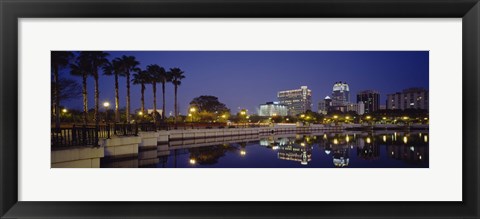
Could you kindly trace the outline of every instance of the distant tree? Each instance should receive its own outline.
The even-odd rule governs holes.
[[[156,84],[160,82],[161,82],[160,77],[161,72],[166,70],[163,69],[163,68],[158,65],[154,64],[150,65],[148,65],[146,70],[149,76],[148,75],[148,80],[150,84],[151,82],[153,93],[153,119],[156,124],[158,116],[157,115],[156,94]]]
[[[52,51],[51,54],[51,70],[53,74],[53,82],[55,83],[54,92],[55,101],[53,102],[54,104],[55,118],[55,127],[57,131],[59,131],[60,125],[60,114],[59,107],[60,101],[59,88],[59,71],[63,68],[68,67],[70,62],[74,57],[74,55],[72,52],[60,51]]]
[[[199,112],[203,111],[215,113],[221,113],[230,112],[230,111],[226,106],[225,104],[220,102],[218,99],[218,97],[206,95],[202,95],[193,99],[190,103],[190,107],[195,107]]]
[[[165,86],[167,82],[171,82],[172,78],[172,76],[170,72],[164,71],[166,70],[162,67],[161,66],[159,73],[159,78],[160,82],[162,85],[162,113],[161,118],[164,119],[165,117],[166,100],[165,96],[166,92],[165,90]]]
[[[170,81],[174,86],[174,106],[175,118],[175,122],[177,121],[178,113],[177,94],[178,96],[178,86],[182,85],[181,84],[181,81],[185,78],[184,73],[180,68],[170,68],[169,74],[171,75],[171,79]]]
[[[145,84],[150,82],[150,76],[148,72],[148,71],[140,69],[140,68],[135,68],[136,74],[133,75],[133,79],[132,80],[133,84],[140,84],[141,86],[141,107],[140,111],[142,114],[142,116],[145,116],[145,98],[144,100]]]
[[[127,56],[123,55],[123,56],[114,60],[119,62],[120,68],[127,80],[126,81],[127,94],[126,105],[126,118],[127,122],[130,122],[130,73],[134,71],[134,70],[140,63],[136,60],[135,56]]]
[[[99,122],[99,74],[98,70],[104,66],[108,63],[108,59],[105,57],[109,56],[109,54],[105,52],[101,51],[84,51],[86,52],[81,52],[80,56],[81,56],[87,60],[91,63],[91,74],[94,78],[95,84],[95,91],[94,89],[95,95],[94,94],[95,103],[95,115],[94,113],[95,126],[98,126]]]
[[[121,68],[120,63],[118,60],[115,59],[111,62],[107,62],[103,68],[103,71],[105,75],[112,75],[114,76],[115,88],[115,122],[119,122],[120,121],[119,104],[119,84],[118,82],[119,76],[123,76],[123,72]]]
[[[88,119],[88,100],[87,83],[87,79],[89,75],[92,71],[92,67],[91,63],[86,55],[82,55],[82,52],[81,55],[77,57],[75,63],[70,65],[70,74],[75,76],[79,76],[82,77],[82,84],[83,106],[83,125],[87,125]]]
[[[59,77],[58,92],[59,90],[58,95],[61,101],[59,102],[74,99],[80,97],[82,94],[82,89],[78,82],[75,81],[70,79]],[[51,92],[52,102],[55,101],[54,98],[54,91],[52,88]],[[56,87],[57,86],[55,82],[52,82],[52,87]]]

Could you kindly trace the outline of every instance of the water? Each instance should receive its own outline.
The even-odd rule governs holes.
[[[333,168],[337,167],[350,168],[429,168],[428,132],[411,132],[407,133],[399,132],[343,132],[338,133],[287,134],[266,136],[240,136],[220,138],[200,139],[171,142],[167,145],[139,151],[139,157],[113,161],[107,163],[103,162],[101,167],[136,167],[159,168]]]

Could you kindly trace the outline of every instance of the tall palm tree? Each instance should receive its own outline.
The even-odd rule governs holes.
[[[165,109],[166,105],[165,96],[165,87],[166,83],[171,81],[171,76],[170,72],[165,71],[164,68],[161,68],[160,75],[159,73],[160,81],[162,84],[162,119],[165,119]]]
[[[95,103],[94,118],[95,122],[95,126],[98,127],[99,123],[99,85],[98,83],[99,79],[99,75],[98,70],[104,66],[108,63],[108,59],[106,57],[110,54],[102,51],[90,51],[88,52],[82,52],[81,56],[84,55],[87,60],[91,63],[92,70],[91,74],[94,78],[95,82],[95,97],[94,95]]]
[[[147,71],[149,75],[149,81],[152,85],[153,91],[153,118],[155,123],[157,122],[156,113],[157,113],[156,100],[156,84],[160,82],[160,74],[162,71],[166,71],[163,68],[158,65],[154,64],[147,66]]]
[[[105,63],[107,64],[103,67],[103,71],[105,75],[114,75],[115,85],[115,122],[120,122],[119,103],[119,84],[118,82],[119,76],[123,76],[123,72],[119,61],[115,59],[111,62]]]
[[[75,62],[75,63],[70,65],[70,69],[71,69],[70,73],[73,75],[82,77],[82,85],[83,105],[83,125],[87,125],[88,106],[87,85],[87,80],[88,76],[92,70],[91,63],[84,54],[79,55],[77,58]]]
[[[60,125],[60,114],[59,107],[60,103],[59,86],[59,73],[60,69],[64,68],[68,66],[69,66],[69,62],[74,58],[74,54],[72,52],[62,51],[52,51],[51,54],[51,69],[53,73],[54,87],[54,93],[55,101],[54,105],[55,119],[55,128],[58,132],[59,131]]]
[[[174,96],[175,104],[174,102],[175,119],[175,123],[176,123],[178,115],[177,92],[178,88],[181,84],[181,81],[185,78],[184,73],[180,68],[170,68],[169,74],[171,75],[171,82],[174,86]]]
[[[146,86],[145,85],[146,83],[150,83],[150,76],[148,72],[148,71],[140,69],[141,68],[136,68],[135,70],[136,74],[133,75],[133,79],[132,80],[133,84],[140,84],[141,86],[141,111],[142,115],[145,115],[145,107],[144,94]]]
[[[119,62],[123,73],[126,77],[127,94],[126,105],[126,119],[128,123],[130,120],[130,74],[140,63],[136,60],[135,56],[127,56],[123,55],[122,57],[114,59]]]

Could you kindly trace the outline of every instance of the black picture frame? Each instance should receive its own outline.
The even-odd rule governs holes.
[[[1,53],[0,92],[0,157],[0,217],[5,218],[20,218],[35,217],[40,218],[99,217],[146,218],[154,217],[183,218],[188,217],[261,218],[266,217],[277,218],[298,218],[302,217],[321,218],[438,218],[442,217],[455,218],[479,218],[479,177],[480,169],[478,144],[479,102],[480,18],[480,6],[477,0],[410,0],[406,1],[394,0],[251,0],[240,1],[236,0],[146,0],[142,1],[128,0],[111,1],[75,0],[0,0],[1,27],[0,49]],[[164,17],[210,17],[214,18],[237,17],[281,18],[306,17],[354,17],[389,18],[393,17],[430,18],[438,18],[451,17],[462,18],[463,61],[462,65],[463,134],[463,202],[457,202],[18,202],[18,195],[18,98],[18,18],[71,18],[73,17],[105,18]]]

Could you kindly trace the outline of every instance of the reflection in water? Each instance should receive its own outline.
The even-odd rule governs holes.
[[[417,133],[385,132],[372,133],[362,132],[343,132],[339,133],[320,133],[308,135],[302,134],[289,134],[265,136],[250,136],[243,139],[239,137],[226,137],[215,139],[201,139],[193,141],[171,142],[167,145],[160,145],[156,148],[151,148],[139,150],[138,157],[102,160],[102,167],[148,167],[167,168],[178,167],[182,168],[203,167],[228,168],[254,168],[258,167],[271,168],[311,167],[318,168],[340,167],[387,168],[391,167],[400,168],[428,168],[428,133],[422,132]]]

